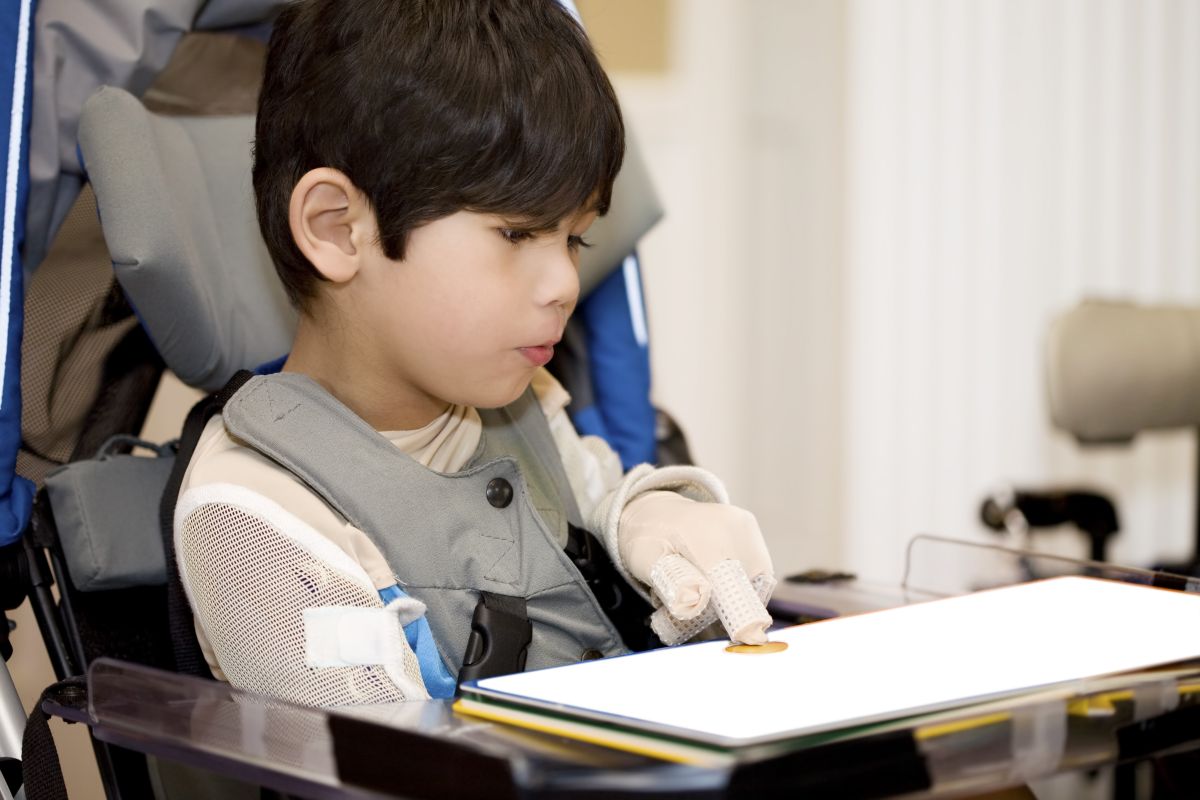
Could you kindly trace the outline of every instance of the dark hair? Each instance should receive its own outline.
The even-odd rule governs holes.
[[[597,196],[600,213],[606,211],[624,152],[624,129],[616,97],[579,24],[554,0],[304,0],[286,7],[277,18],[270,42],[257,117],[253,177],[260,228],[291,301],[303,309],[311,298],[321,277],[294,244],[288,222],[289,198],[298,180],[312,168],[329,167],[342,171],[367,197],[378,219],[382,251],[390,258],[403,259],[408,234],[417,227],[461,210],[499,214],[534,229],[550,228]]]

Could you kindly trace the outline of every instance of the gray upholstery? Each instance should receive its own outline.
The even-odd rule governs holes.
[[[159,531],[158,502],[166,486],[174,461],[172,456],[149,457],[114,455],[66,464],[49,473],[45,482],[54,511],[55,522],[72,583],[82,592],[164,584],[166,578],[165,558]]]
[[[594,223],[586,237],[593,246],[583,251],[580,264],[581,296],[585,296],[621,263],[634,249],[639,241],[664,214],[634,136],[627,130],[626,153],[622,168],[614,185],[609,213]]]
[[[1087,301],[1053,321],[1047,340],[1046,374],[1051,416],[1055,425],[1086,443],[1127,441],[1142,430],[1200,426],[1200,309],[1179,307],[1141,307],[1130,303]]]
[[[237,369],[252,367],[287,353],[296,319],[276,276],[257,228],[250,175],[253,117],[164,117],[149,113],[135,97],[119,89],[102,88],[86,102],[80,128],[80,146],[95,193],[105,235],[118,278],[168,366],[185,382],[209,390],[220,388]]]

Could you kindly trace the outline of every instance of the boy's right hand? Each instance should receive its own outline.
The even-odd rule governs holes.
[[[764,606],[776,584],[771,559],[754,515],[742,509],[728,504],[696,502],[673,492],[651,491],[637,497],[622,510],[618,537],[619,555],[629,574],[653,589],[653,597],[663,605],[652,617],[652,628],[667,645],[688,640],[719,618],[732,641],[757,645],[766,641],[766,630],[772,621]]]

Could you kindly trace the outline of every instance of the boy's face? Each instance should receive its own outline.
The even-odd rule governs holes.
[[[577,300],[580,238],[597,216],[594,211],[583,211],[561,222],[554,231],[532,233],[497,216],[462,211],[417,228],[410,235],[404,260],[390,261],[375,244],[364,255],[364,268],[347,289],[353,289],[353,302],[340,305],[357,319],[348,322],[359,331],[356,359],[382,383],[380,389],[400,394],[395,398],[406,407],[426,410],[419,417],[433,419],[449,402],[491,409],[516,400],[529,384],[534,372],[549,360]]]

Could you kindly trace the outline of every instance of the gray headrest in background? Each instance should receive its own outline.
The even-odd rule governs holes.
[[[80,146],[93,188],[116,275],[169,368],[188,384],[208,390],[218,389],[240,368],[250,368],[287,353],[296,321],[258,231],[251,182],[252,116],[222,117],[165,117],[149,113],[136,98],[121,89],[101,88],[86,103],[80,125]]]
[[[663,212],[636,141],[627,125],[626,152],[621,171],[614,183],[610,207],[606,216],[597,220],[589,230],[586,238],[593,246],[583,251],[580,262],[581,296],[585,296],[616,268],[635,250],[638,242],[662,216]]]
[[[1200,426],[1200,309],[1181,307],[1143,307],[1124,302],[1086,301],[1055,319],[1047,336],[1046,375],[1050,411],[1054,424],[1085,443],[1126,442],[1142,430]]]

